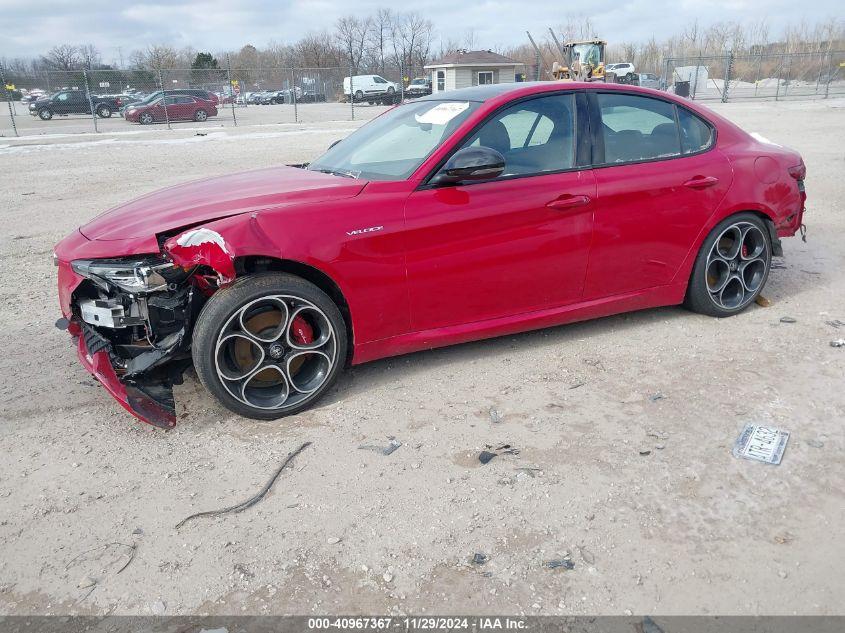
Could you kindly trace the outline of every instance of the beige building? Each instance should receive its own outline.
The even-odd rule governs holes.
[[[458,89],[477,85],[507,83],[516,81],[516,75],[522,72],[522,63],[491,51],[473,51],[458,50],[424,67],[431,72],[432,88],[433,93]]]

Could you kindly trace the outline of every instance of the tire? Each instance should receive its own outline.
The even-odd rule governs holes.
[[[395,93],[395,89],[393,86],[389,86],[387,90],[388,95],[392,95]]]
[[[301,278],[286,273],[262,273],[242,278],[214,294],[201,310],[193,333],[192,354],[195,368],[200,381],[221,404],[236,414],[259,420],[271,420],[295,414],[309,407],[333,385],[345,361],[348,344],[345,322],[336,304],[320,289]],[[297,318],[305,321],[307,326],[292,333],[291,328]],[[293,341],[298,332],[306,339]],[[281,328],[282,317],[286,325]]]
[[[702,245],[693,268],[684,304],[693,311],[715,317],[728,317],[739,313],[756,300],[766,283],[771,266],[772,250],[771,238],[764,220],[751,212],[743,212],[725,219],[712,230]]]
[[[154,118],[152,114],[148,113],[142,113],[139,117],[139,124],[144,125],[151,124],[154,122]]]
[[[362,90],[358,90],[354,93],[354,97],[355,101],[362,101],[364,96]]]
[[[110,118],[112,115],[112,111],[110,107],[106,106],[99,106],[96,111],[97,115],[103,118]]]
[[[50,120],[52,119],[53,115],[52,111],[46,108],[39,110],[38,114],[39,118],[45,121]]]
[[[194,115],[194,120],[197,122],[205,122],[208,118],[208,113],[203,109],[198,109]]]

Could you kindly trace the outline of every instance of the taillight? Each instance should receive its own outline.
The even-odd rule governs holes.
[[[797,182],[799,193],[801,200],[801,205],[803,210],[807,197],[804,184],[804,179],[806,175],[806,167],[802,159],[799,165],[788,168],[789,175],[794,178]]]
[[[806,173],[806,167],[802,160],[800,164],[792,167],[788,168],[788,172],[790,176],[797,180],[802,181],[805,179]]]

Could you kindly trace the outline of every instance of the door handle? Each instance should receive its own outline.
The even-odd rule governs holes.
[[[564,209],[576,207],[585,206],[590,203],[591,200],[589,196],[583,195],[571,195],[565,194],[546,204],[546,206],[553,209]]]
[[[710,176],[697,176],[683,183],[683,186],[694,189],[701,189],[716,185],[719,181],[718,178]]]

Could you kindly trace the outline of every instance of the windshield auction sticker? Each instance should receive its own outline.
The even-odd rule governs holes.
[[[424,124],[441,125],[446,124],[462,112],[469,108],[469,102],[447,102],[440,103],[424,113],[415,115],[416,122]]]

